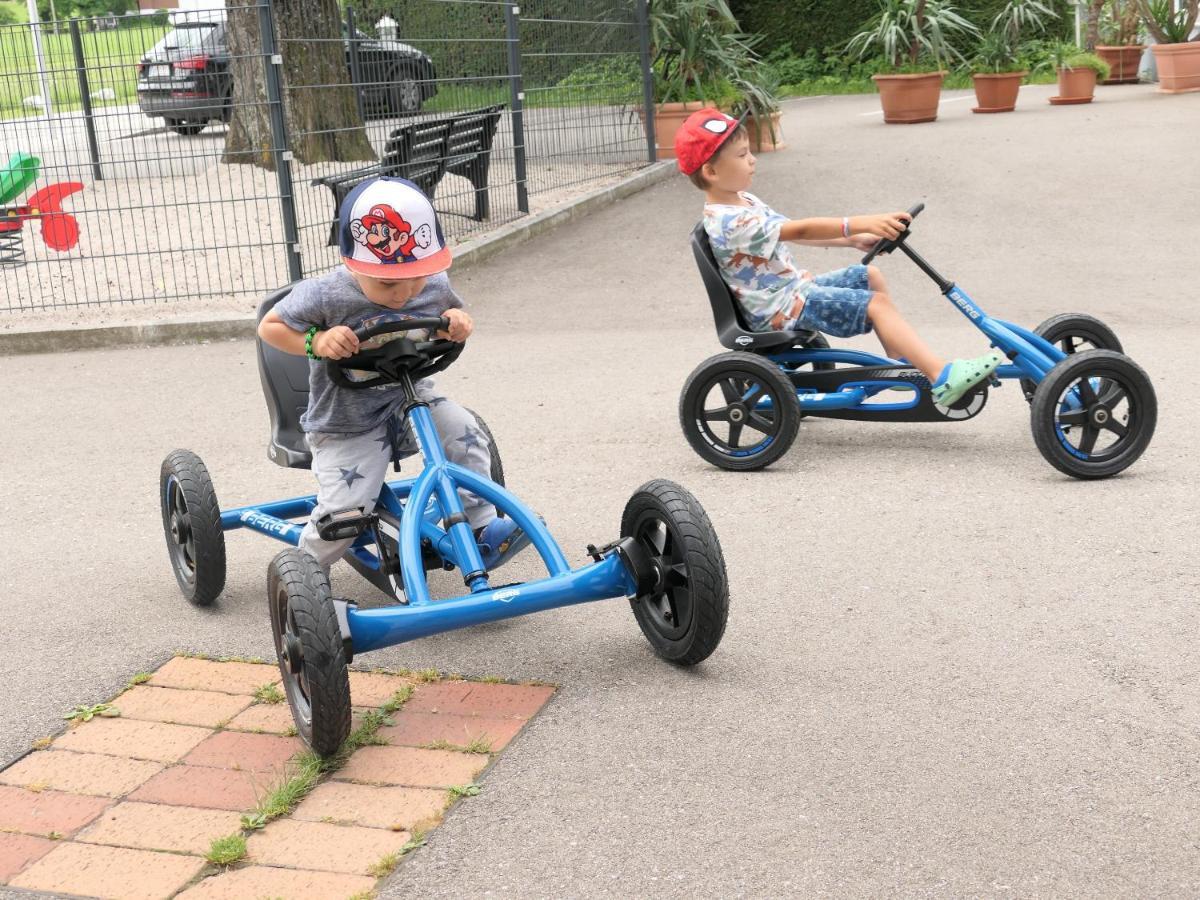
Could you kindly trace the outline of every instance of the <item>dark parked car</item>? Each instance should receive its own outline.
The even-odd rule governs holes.
[[[140,108],[149,117],[162,117],[169,127],[181,135],[199,134],[211,120],[230,121],[233,86],[225,20],[208,14],[203,20],[178,15],[171,31],[146,54],[139,64],[137,88]],[[428,55],[402,42],[374,39],[356,31],[358,79],[353,80],[361,94],[364,114],[370,117],[383,117],[415,112],[436,93],[434,65]],[[347,39],[345,49],[348,71],[351,66],[351,46]]]

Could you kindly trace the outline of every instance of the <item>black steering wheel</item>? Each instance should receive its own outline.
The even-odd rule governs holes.
[[[415,341],[405,336],[385,342],[379,347],[363,350],[347,358],[327,361],[327,371],[332,381],[342,387],[353,389],[363,389],[400,382],[405,374],[414,381],[444,370],[457,359],[465,347],[465,343],[442,339]],[[361,343],[381,335],[424,329],[435,331],[446,331],[451,326],[447,317],[419,318],[382,322],[370,327],[354,329],[354,333]],[[366,370],[377,373],[375,377],[359,381],[351,379],[347,374],[346,369]]]
[[[916,204],[908,210],[910,221],[903,231],[894,239],[887,239],[881,238],[863,258],[860,264],[867,265],[877,256],[890,253],[906,240],[910,232],[912,221],[924,210],[924,202]]]

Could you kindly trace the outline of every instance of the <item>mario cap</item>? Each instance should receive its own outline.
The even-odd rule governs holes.
[[[414,183],[401,178],[379,177],[358,184],[341,202],[338,229],[340,249],[344,264],[354,272],[382,279],[416,278],[444,271],[451,266],[451,256],[431,202]]]
[[[730,136],[734,134],[745,119],[746,114],[736,119],[714,108],[704,108],[689,116],[676,133],[674,147],[679,169],[688,176],[699,170],[704,163],[708,162]]]

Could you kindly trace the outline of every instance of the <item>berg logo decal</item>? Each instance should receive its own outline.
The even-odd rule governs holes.
[[[951,293],[950,297],[961,310],[973,320],[979,319],[980,313],[967,298],[955,291]]]
[[[748,346],[754,342],[754,338],[746,335],[742,335],[735,339],[735,343],[740,346]]]
[[[275,520],[254,510],[250,510],[243,513],[239,518],[245,524],[266,532],[285,535],[289,527],[289,523]]]
[[[519,589],[503,589],[496,591],[493,595],[493,599],[502,602],[509,602],[520,594]]]

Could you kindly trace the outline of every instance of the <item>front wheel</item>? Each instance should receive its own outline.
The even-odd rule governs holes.
[[[168,124],[172,131],[182,136],[194,136],[200,134],[207,126],[207,121],[198,121],[168,120]]]
[[[387,100],[388,112],[394,116],[419,112],[422,105],[421,85],[412,76],[409,72],[401,71],[393,75],[393,83],[388,87]]]
[[[210,475],[200,457],[188,450],[175,450],[164,459],[160,471],[160,500],[164,533],[173,571],[183,595],[196,606],[209,606],[222,592],[226,578],[226,552],[219,507]]]
[[[1140,457],[1150,442],[1156,426],[1157,404],[1152,383],[1146,373],[1126,355],[1107,350],[1090,350],[1071,355],[1057,364],[1038,385],[1031,407],[1031,428],[1036,445],[1048,462],[1060,471],[1080,479],[1106,478],[1121,472]]]
[[[1060,314],[1049,318],[1037,326],[1034,332],[1069,356],[1092,349],[1102,349],[1123,353],[1123,346],[1114,331],[1100,319],[1084,314]],[[1038,384],[1030,379],[1021,379],[1020,384],[1027,401],[1031,402]]]
[[[657,573],[657,583],[645,593],[630,601],[636,620],[656,653],[670,662],[689,667],[707,658],[718,647],[726,626],[729,602],[726,569],[719,541],[702,505],[684,488],[664,479],[644,483],[630,498],[622,515],[621,536],[634,538],[650,556]]]
[[[268,596],[273,636],[285,691],[299,737],[319,756],[328,757],[336,752],[349,734],[351,722],[351,702],[346,655],[327,576],[311,555],[290,547],[273,558],[268,570]]]
[[[689,377],[682,392],[679,409],[680,423],[688,442],[703,459],[723,469],[741,471],[763,469],[779,459],[794,443],[801,417],[800,406],[793,386],[787,376],[775,363],[751,353],[732,351],[705,360]]]

